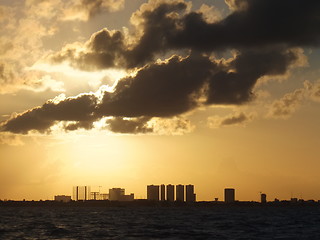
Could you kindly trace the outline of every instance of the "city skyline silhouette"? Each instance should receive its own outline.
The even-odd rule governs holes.
[[[320,199],[319,167],[320,97],[319,49],[320,43],[319,18],[320,6],[318,1],[288,0],[229,0],[221,1],[161,0],[33,1],[4,1],[0,3],[0,182],[0,199],[29,200],[52,199],[55,194],[70,195],[70,186],[97,186],[91,192],[99,193],[99,186],[119,187],[130,190],[137,199],[148,198],[144,185],[159,184],[159,198],[166,198],[167,189],[161,191],[161,184],[192,183],[196,188],[196,201],[211,201],[216,198],[224,199],[224,188],[230,187],[236,189],[236,198],[245,201],[260,201],[260,192],[267,194],[268,199]],[[186,188],[178,190],[179,199],[185,198]]]

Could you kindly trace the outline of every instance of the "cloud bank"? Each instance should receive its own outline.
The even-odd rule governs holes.
[[[315,0],[306,1],[302,0],[226,0],[232,11],[226,18],[211,20],[200,11],[191,11],[190,4],[182,0],[173,1],[149,1],[131,16],[131,21],[135,33],[129,33],[116,30],[103,29],[93,34],[89,40],[83,44],[68,44],[61,50],[51,55],[49,60],[53,63],[67,62],[75,68],[87,71],[93,71],[111,68],[116,68],[136,71],[136,75],[125,77],[119,81],[113,92],[104,91],[102,96],[92,93],[66,98],[58,102],[48,101],[43,105],[17,115],[2,123],[1,131],[26,134],[32,129],[43,133],[49,131],[52,126],[61,121],[66,122],[64,129],[69,131],[81,128],[90,129],[94,126],[94,122],[107,117],[106,124],[112,132],[131,133],[151,132],[155,129],[149,125],[153,118],[171,118],[178,117],[201,106],[224,104],[240,105],[255,100],[254,88],[260,77],[285,75],[291,67],[297,64],[302,58],[301,47],[318,47],[320,42],[320,2]],[[222,126],[247,120],[243,114],[221,122]],[[236,54],[228,60],[215,58],[216,52],[226,52],[231,50]],[[165,56],[166,60],[158,61],[157,57]],[[96,1],[97,6],[102,6],[102,1]],[[95,5],[91,8],[94,14]],[[82,1],[84,5],[90,1]],[[317,96],[316,90],[313,96]]]

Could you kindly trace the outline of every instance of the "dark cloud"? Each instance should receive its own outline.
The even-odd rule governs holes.
[[[146,125],[150,118],[143,117],[139,118],[131,119],[126,119],[119,117],[115,117],[115,118],[107,120],[106,123],[108,124],[109,128],[112,132],[119,133],[128,133],[132,134],[143,133],[153,132],[152,128]]]
[[[35,108],[13,117],[13,118],[2,124],[1,130],[16,133],[21,133],[25,134],[31,130],[35,130],[41,132],[45,132],[58,121],[75,121],[79,122],[88,121],[92,121],[96,120],[95,112],[95,108],[97,103],[97,98],[93,95],[88,95],[84,94],[74,98],[68,98],[59,102],[60,103],[54,103],[53,101],[49,101],[40,107]]]
[[[320,20],[319,16],[320,8],[320,2],[316,0],[258,0],[237,0],[232,1],[235,11],[220,21],[212,23],[206,22],[202,14],[198,12],[186,13],[187,4],[180,1],[164,2],[156,4],[152,0],[149,6],[141,9],[134,15],[139,23],[136,27],[143,33],[136,41],[135,45],[128,45],[120,32],[112,34],[105,30],[94,35],[88,43],[89,49],[75,58],[75,49],[64,50],[52,58],[56,61],[68,60],[81,67],[86,65],[98,68],[119,67],[133,68],[143,65],[154,58],[156,54],[164,53],[170,50],[178,50],[185,49],[209,52],[217,50],[237,49],[241,51],[245,49],[280,46],[286,48],[304,46],[318,46],[320,42]],[[120,65],[118,59],[122,60]],[[59,59],[61,55],[65,57]],[[100,46],[96,48],[91,46]]]
[[[188,111],[196,107],[198,100],[200,91],[204,84],[209,78],[214,70],[216,65],[207,58],[199,55],[193,55],[183,60],[176,56],[170,59],[167,63],[149,65],[139,71],[135,77],[129,77],[120,81],[114,94],[106,93],[101,104],[98,109],[99,114],[107,116],[138,117],[142,116],[159,117],[167,117],[177,115]]]
[[[110,129],[116,132],[147,132],[152,130],[145,127],[142,119],[157,117],[165,118],[179,115],[194,109],[204,103],[209,104],[240,104],[250,99],[252,89],[255,83],[261,76],[283,74],[287,69],[297,58],[293,50],[280,53],[271,50],[257,53],[249,51],[238,55],[233,60],[226,64],[213,61],[207,56],[200,54],[193,54],[186,58],[175,56],[163,63],[151,64],[139,70],[135,76],[122,79],[117,85],[114,92],[105,92],[100,101],[94,94],[86,94],[73,98],[68,98],[57,103],[50,101],[46,103],[41,107],[30,110],[11,119],[3,124],[2,130],[18,133],[26,133],[30,130],[36,130],[43,132],[47,130],[58,121],[73,121],[77,123],[68,123],[64,128],[69,131],[81,128],[88,129],[92,128],[92,123],[104,117],[117,117],[108,121]],[[257,61],[257,68],[249,67],[252,61]],[[138,118],[138,120],[128,120],[122,118]]]
[[[126,55],[127,63],[128,67],[135,67],[145,63],[153,59],[155,53],[164,53],[168,50],[170,50],[168,39],[172,38],[176,33],[180,23],[179,15],[169,13],[176,13],[183,12],[187,7],[186,3],[179,1],[173,1],[169,3],[164,3],[154,6],[154,8],[150,7],[142,10],[137,14],[143,23],[137,27],[143,29],[143,34],[136,45],[133,49],[127,52]]]
[[[227,116],[225,117],[220,117],[216,116],[214,117],[210,117],[208,120],[209,126],[215,128],[227,126],[239,125],[243,125],[251,121],[252,121],[255,116],[255,114],[254,113],[250,113],[238,112],[240,113],[235,113]]]
[[[93,120],[95,119],[91,119],[91,122],[90,120],[86,121],[78,121],[75,123],[69,123],[64,126],[64,129],[67,131],[73,131],[79,129],[84,129],[89,130],[93,128]]]
[[[248,116],[242,112],[238,114],[230,117],[228,117],[222,120],[221,123],[222,126],[227,125],[232,125],[241,124],[250,120],[251,118],[251,116]]]
[[[296,62],[299,58],[298,54],[293,50],[288,50],[276,48],[274,49],[250,50],[241,52],[234,60],[229,63],[229,68],[218,72],[212,77],[209,83],[208,97],[207,102],[209,104],[239,104],[244,103],[250,100],[254,97],[252,90],[258,79],[263,76],[281,75],[286,73],[289,66]]]
[[[108,68],[124,66],[126,65],[125,61],[123,60],[123,56],[125,52],[124,42],[123,44],[124,39],[123,34],[119,31],[115,31],[113,32],[106,29],[102,29],[102,30],[92,35],[91,39],[87,42],[87,50],[79,53],[78,54],[76,46],[68,48],[64,51],[62,51],[51,57],[54,62],[61,62],[66,60],[70,61],[71,65],[76,68],[87,71],[91,71]]]
[[[276,0],[236,0],[234,5],[237,9],[227,17],[219,22],[211,24],[206,23],[200,13],[191,13],[186,15],[183,20],[183,28],[178,30],[176,34],[168,40],[169,44],[177,48],[185,47],[204,51],[231,48],[248,48],[275,45],[284,45],[289,47],[304,46],[318,46],[320,42],[320,28],[319,30],[320,20],[319,16],[320,8],[320,2],[316,0],[284,0],[280,1]]]
[[[254,99],[253,89],[260,77],[286,74],[289,68],[299,61],[299,55],[295,47],[318,46],[320,41],[320,1],[314,0],[227,0],[234,11],[223,20],[212,23],[208,23],[200,12],[187,12],[188,4],[181,0],[172,1],[151,1],[140,8],[131,18],[138,33],[128,37],[119,31],[102,30],[94,34],[86,44],[84,50],[79,50],[77,45],[68,46],[51,57],[54,62],[68,61],[75,67],[88,71],[107,68],[141,68],[134,77],[127,77],[119,81],[114,92],[105,92],[103,98],[98,100],[94,94],[87,94],[63,100],[58,103],[48,102],[42,106],[18,115],[3,123],[2,130],[18,133],[26,133],[30,130],[46,131],[58,121],[74,121],[65,125],[65,130],[74,130],[80,128],[91,129],[93,122],[104,117],[115,117],[106,121],[111,130],[117,132],[147,132],[152,130],[146,127],[147,119],[155,117],[166,118],[183,114],[203,104],[242,104]],[[220,62],[212,57],[215,51],[226,51],[234,48],[238,54],[232,59]],[[175,50],[177,55],[183,51],[188,52],[189,56],[185,58],[174,56],[165,62],[155,64],[154,59],[159,54],[166,54]],[[243,120],[243,115],[228,121]]]
[[[86,51],[79,52],[76,46],[70,46],[51,56],[51,60],[56,63],[65,61],[69,61],[72,66],[85,70],[93,70],[113,67],[130,68],[140,67],[153,59],[155,54],[159,52],[165,53],[168,49],[168,45],[167,40],[169,36],[177,31],[178,17],[174,15],[168,15],[171,13],[182,11],[188,6],[180,1],[172,1],[170,4],[166,3],[159,4],[140,11],[137,17],[142,23],[135,27],[139,29],[141,28],[143,33],[141,37],[137,39],[137,43],[132,46],[126,42],[122,33],[118,31],[111,31],[107,29],[104,29],[94,34],[86,44]]]

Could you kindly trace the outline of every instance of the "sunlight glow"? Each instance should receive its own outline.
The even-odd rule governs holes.
[[[82,79],[88,81],[90,86],[97,87],[105,83],[103,81],[107,81],[106,85],[111,86],[119,80],[124,77],[128,75],[127,71],[120,69],[112,68],[114,69],[108,69],[100,71],[89,72],[83,71],[73,68],[69,64],[65,63],[54,65],[49,64],[41,62],[37,62],[31,67],[26,68],[26,70],[36,70],[45,72],[50,73],[61,73],[69,77],[77,79]]]

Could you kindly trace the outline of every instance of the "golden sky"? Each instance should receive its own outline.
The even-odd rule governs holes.
[[[320,5],[319,1],[287,0],[201,0],[197,1],[177,0],[99,0],[95,1],[79,0],[22,0],[16,1],[0,0],[0,199],[50,199],[59,194],[71,195],[73,185],[103,186],[102,191],[115,187],[125,188],[127,193],[134,192],[136,198],[145,198],[147,184],[194,184],[198,200],[223,199],[223,188],[230,187],[236,188],[236,200],[258,200],[260,191],[266,193],[268,200],[298,198],[320,200],[319,162],[320,130],[320,91],[319,50],[320,40],[319,19]]]

